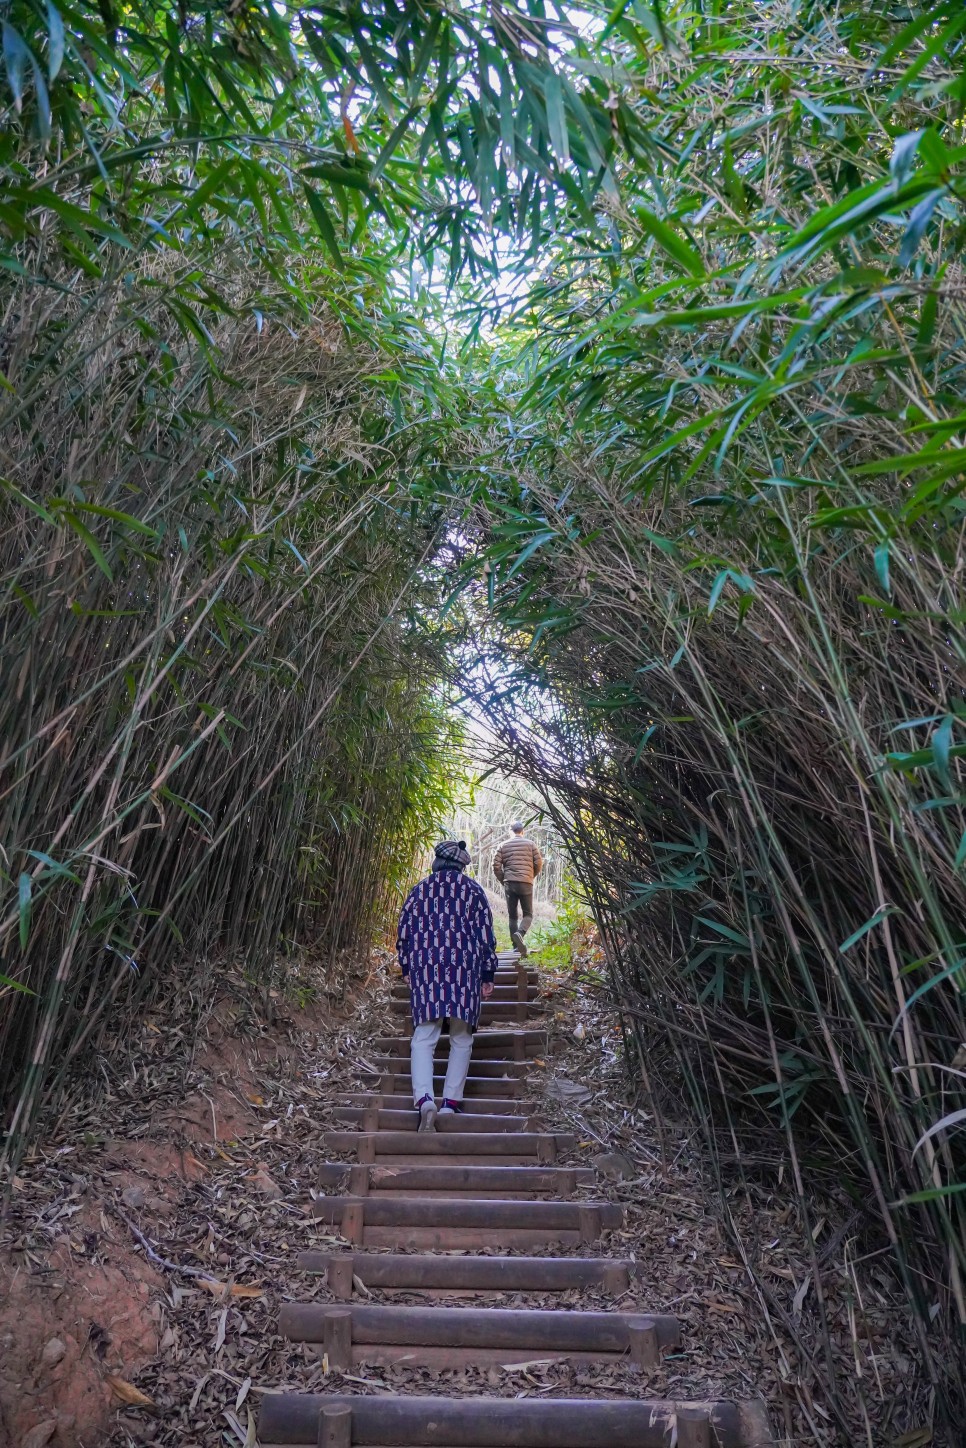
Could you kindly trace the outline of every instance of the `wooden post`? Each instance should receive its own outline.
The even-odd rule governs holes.
[[[516,1033],[513,1038],[513,1060],[517,1062],[526,1062],[526,1047],[525,1038],[522,1033]]]
[[[554,1163],[557,1159],[556,1142],[554,1136],[540,1136],[537,1140],[537,1159],[539,1163],[544,1164]]]
[[[362,1131],[368,1133],[373,1133],[379,1130],[379,1107],[370,1107],[364,1110],[362,1118]]]
[[[707,1412],[701,1409],[684,1409],[678,1408],[676,1416],[677,1438],[678,1448],[711,1448],[711,1424]]]
[[[656,1324],[652,1319],[641,1318],[628,1323],[628,1328],[631,1362],[637,1369],[648,1370],[659,1367],[661,1362]]]
[[[580,1239],[583,1244],[596,1242],[601,1234],[601,1216],[598,1208],[593,1205],[581,1203],[578,1208],[578,1214]]]
[[[629,1286],[630,1275],[627,1267],[624,1263],[606,1264],[603,1270],[602,1277],[602,1287],[608,1293],[615,1296],[621,1295],[627,1291]]]
[[[375,1140],[373,1134],[363,1134],[359,1139],[357,1154],[358,1161],[365,1164],[374,1163],[376,1159],[375,1144]]]
[[[327,1284],[334,1297],[340,1300],[351,1300],[353,1292],[353,1259],[350,1254],[328,1259],[326,1275]]]
[[[356,1245],[361,1245],[363,1241],[364,1227],[364,1207],[362,1203],[351,1203],[344,1208],[340,1230],[343,1237],[350,1242]]]
[[[519,960],[517,964],[517,1000],[526,1003],[529,998],[529,988],[528,973],[523,961]]]
[[[330,1308],[325,1310],[323,1332],[323,1347],[328,1360],[329,1371],[347,1371],[351,1365],[352,1327],[352,1308]]]
[[[352,1165],[349,1172],[349,1193],[354,1196],[367,1196],[369,1191],[370,1173],[368,1164]]]
[[[395,1074],[385,1074],[380,1077],[379,1086],[379,1091],[390,1096],[395,1092]]]
[[[576,1169],[565,1169],[560,1178],[561,1194],[566,1197],[573,1197],[576,1193],[578,1181]]]
[[[319,1416],[317,1448],[350,1448],[352,1428],[352,1408],[341,1404],[322,1407]]]

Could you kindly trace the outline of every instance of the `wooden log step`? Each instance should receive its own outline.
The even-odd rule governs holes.
[[[474,1075],[466,1078],[464,1089],[464,1101],[488,1097],[502,1099],[520,1096],[526,1088],[523,1078],[498,1078]],[[387,1095],[403,1095],[412,1098],[411,1076],[408,1071],[404,1073],[384,1074],[376,1079],[372,1087]],[[445,1075],[440,1073],[433,1076],[434,1090],[438,1097],[442,1098]]]
[[[508,1002],[520,999],[518,984],[515,980],[512,984],[494,982],[494,988],[492,994],[487,998],[487,1002]],[[410,989],[406,983],[392,985],[391,995],[392,1001],[404,1001],[408,1005],[410,1001]],[[540,993],[538,986],[524,982],[522,999],[532,1001],[537,999]]]
[[[349,1207],[358,1209],[364,1226],[420,1227],[424,1226],[469,1228],[490,1230],[526,1228],[553,1233],[560,1230],[577,1231],[587,1240],[596,1240],[603,1231],[620,1227],[623,1221],[623,1211],[620,1205],[600,1202],[540,1200],[462,1200],[362,1196],[319,1197],[312,1203],[311,1212],[316,1219],[331,1224],[341,1223]]]
[[[627,1260],[613,1258],[551,1257],[504,1257],[370,1254],[357,1252],[334,1253],[311,1250],[298,1254],[298,1265],[302,1270],[326,1275],[328,1287],[336,1297],[351,1298],[353,1275],[368,1288],[439,1291],[551,1292],[599,1288],[618,1296],[628,1289],[636,1265]]]
[[[279,1332],[290,1340],[311,1343],[326,1353],[330,1368],[340,1371],[365,1363],[381,1366],[405,1360],[440,1368],[497,1365],[511,1354],[519,1358],[536,1354],[592,1360],[629,1356],[631,1363],[645,1370],[660,1367],[661,1352],[681,1345],[678,1319],[664,1314],[530,1310],[490,1308],[352,1305],[348,1307],[311,1303],[287,1303],[279,1314]]]
[[[516,1133],[533,1131],[534,1123],[528,1116],[509,1114],[486,1114],[469,1110],[461,1115],[455,1113],[436,1117],[436,1133]],[[419,1120],[414,1108],[402,1109],[390,1109],[348,1107],[337,1110],[336,1115],[339,1122],[357,1124],[367,1131],[418,1132]],[[513,1102],[514,1110],[518,1109],[519,1103]]]
[[[471,1061],[469,1080],[493,1079],[500,1081],[524,1081],[527,1071],[527,1065],[509,1060],[477,1059],[475,1054]],[[404,1076],[409,1078],[411,1062],[408,1052],[403,1056],[393,1056],[378,1058],[372,1071],[363,1074],[381,1077],[385,1075]],[[445,1064],[446,1054],[446,1046],[437,1047],[436,1065]]]
[[[464,1097],[464,1115],[506,1115],[526,1117],[535,1114],[538,1108],[537,1101],[520,1097],[506,1098],[487,1096],[482,1098]],[[354,1092],[345,1094],[345,1106],[412,1113],[415,1121],[415,1109],[412,1103],[412,1092],[403,1093],[383,1094]],[[436,1105],[440,1106],[443,1099],[441,1086],[436,1094]]]
[[[474,1054],[499,1055],[511,1061],[516,1060],[515,1051],[521,1045],[527,1055],[543,1055],[547,1048],[547,1035],[545,1031],[533,1029],[517,1031],[495,1029],[479,1031],[474,1037]],[[403,1036],[377,1038],[373,1044],[373,1049],[390,1055],[408,1057],[411,1044],[411,1033]]]
[[[577,1139],[570,1133],[466,1133],[458,1130],[419,1134],[413,1131],[385,1131],[371,1132],[331,1131],[324,1134],[323,1143],[327,1149],[335,1151],[359,1151],[358,1160],[374,1160],[386,1155],[421,1156],[467,1156],[472,1163],[478,1163],[480,1158],[493,1156],[532,1157],[539,1163],[554,1163],[560,1154],[574,1150]],[[461,1125],[465,1119],[457,1117]]]
[[[487,1000],[482,1005],[479,1020],[484,1025],[491,1022],[511,1020],[521,1018],[525,1020],[539,1018],[545,1011],[547,1007],[537,1002],[497,1001]],[[409,1016],[411,1010],[408,995],[406,999],[395,999],[390,1002],[390,1011],[395,1016]],[[518,1012],[522,1012],[522,1017],[518,1017]]]
[[[685,1403],[643,1399],[609,1401],[589,1399],[505,1398],[458,1398],[309,1394],[282,1392],[264,1395],[258,1422],[258,1441],[266,1448],[282,1445],[323,1443],[338,1448],[442,1448],[669,1448],[672,1443],[680,1448],[763,1448],[772,1441],[761,1405],[724,1402]],[[324,1408],[328,1423],[324,1434],[320,1429],[320,1416]]]
[[[317,1180],[320,1187],[353,1195],[376,1191],[492,1193],[504,1200],[524,1191],[535,1196],[556,1195],[563,1197],[573,1196],[580,1186],[594,1186],[595,1174],[591,1169],[541,1166],[504,1167],[487,1165],[459,1166],[429,1162],[407,1167],[389,1167],[366,1165],[351,1166],[346,1163],[327,1163],[320,1167]]]

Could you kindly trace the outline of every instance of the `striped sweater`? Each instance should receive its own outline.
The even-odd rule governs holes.
[[[411,890],[401,913],[397,938],[397,951],[401,971],[408,979],[414,1025],[448,1017],[465,1020],[473,1030],[479,1021],[482,983],[492,981],[498,964],[491,908],[481,884],[450,867],[435,871]]]

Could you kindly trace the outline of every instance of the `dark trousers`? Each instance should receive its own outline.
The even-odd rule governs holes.
[[[533,886],[520,883],[508,882],[504,885],[508,908],[509,926],[511,934],[517,932],[524,936],[532,924],[533,910]],[[522,918],[518,919],[518,907]]]

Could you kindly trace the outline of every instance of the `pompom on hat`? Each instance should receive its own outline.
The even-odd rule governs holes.
[[[436,845],[433,866],[434,870],[441,868],[455,868],[464,869],[470,864],[471,858],[466,848],[466,840],[457,841],[447,840]]]

